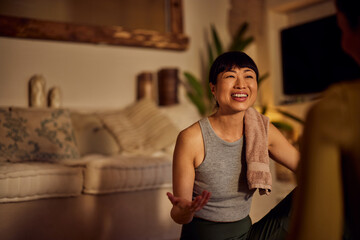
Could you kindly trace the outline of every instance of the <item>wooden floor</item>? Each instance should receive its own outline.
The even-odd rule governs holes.
[[[174,223],[170,217],[171,205],[166,195],[166,191],[172,191],[170,187],[161,189],[103,195],[84,195],[72,198],[55,198],[16,203],[0,204],[0,240],[90,240],[114,240],[118,239],[125,240],[176,240],[180,237],[181,226]],[[257,193],[254,194],[253,202],[250,215],[254,223],[263,216],[294,188],[295,184],[281,183],[274,178],[272,195],[268,196],[261,196]]]
[[[159,240],[163,239],[170,240],[178,239],[180,232],[181,226],[174,223],[169,216],[171,205],[166,196],[166,192],[172,189],[163,189],[151,190],[126,193],[122,193],[103,195],[82,195],[81,197],[69,198],[56,198],[39,200],[17,203],[0,204],[0,238],[3,240],[50,240],[80,240],[84,239],[89,240],[104,240],[113,239],[136,240],[144,240],[149,239]]]

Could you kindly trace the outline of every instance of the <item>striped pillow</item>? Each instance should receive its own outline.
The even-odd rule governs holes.
[[[107,128],[111,131],[117,140],[122,151],[124,152],[140,154],[150,154],[154,152],[165,148],[175,142],[179,130],[174,125],[161,111],[154,102],[148,99],[143,99],[129,106],[122,110],[99,114],[99,116],[102,120]]]

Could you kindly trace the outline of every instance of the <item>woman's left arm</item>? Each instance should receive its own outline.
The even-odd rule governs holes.
[[[268,147],[270,155],[271,158],[282,165],[286,167],[292,171],[295,172],[297,168],[300,156],[300,155],[297,149],[287,141],[287,140],[282,134],[273,124],[269,123],[268,140]]]

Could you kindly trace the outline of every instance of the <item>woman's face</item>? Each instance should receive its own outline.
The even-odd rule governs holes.
[[[225,111],[230,113],[234,113],[247,110],[250,107],[255,103],[257,95],[257,86],[256,73],[251,69],[246,67],[242,68],[235,67],[229,70],[219,73],[217,77],[217,83],[218,84],[214,85],[210,83],[210,87],[213,94],[219,105],[219,110]]]

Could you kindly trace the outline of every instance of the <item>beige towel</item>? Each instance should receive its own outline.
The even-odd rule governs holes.
[[[261,195],[265,194],[269,195],[271,191],[272,179],[270,171],[269,161],[268,146],[268,136],[269,118],[257,112],[254,108],[250,108],[246,111],[244,120],[245,124],[245,151],[247,166],[247,178],[249,189],[253,189],[258,188]]]

